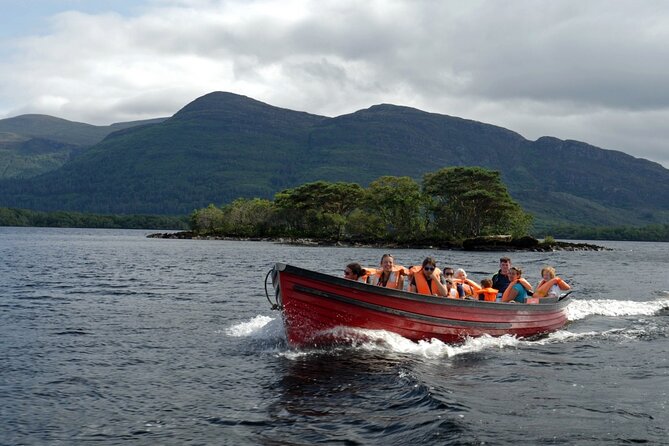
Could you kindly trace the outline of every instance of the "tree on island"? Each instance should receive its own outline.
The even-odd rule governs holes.
[[[499,172],[477,167],[448,167],[424,176],[423,186],[424,192],[432,197],[432,204],[431,208],[437,228],[446,236],[451,238],[476,237],[489,234],[510,233],[514,235],[526,235],[532,223],[532,216],[524,212],[518,203],[513,200],[502,180]]]
[[[315,236],[339,239],[343,235],[343,231],[350,213],[358,207],[365,193],[363,188],[359,184],[342,182],[332,183],[318,181],[280,192],[275,195],[275,205],[286,223],[289,232],[300,232]]]
[[[308,237],[336,241],[343,240],[367,242],[392,241],[406,243],[425,240],[442,241],[453,241],[475,236],[504,233],[523,235],[527,233],[532,220],[510,196],[498,172],[476,167],[451,167],[425,175],[422,187],[411,178],[384,176],[372,182],[366,189],[355,183],[317,181],[276,193],[273,201],[257,199],[239,199],[219,209],[212,205],[194,212],[191,218],[192,230],[197,233],[236,236],[269,236]]]

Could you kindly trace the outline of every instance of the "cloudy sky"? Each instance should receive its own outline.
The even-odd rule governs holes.
[[[231,91],[277,106],[329,116],[349,113],[381,103],[389,103],[501,125],[532,139],[545,135],[574,139],[656,161],[669,168],[669,1],[659,0],[478,0],[235,0],[0,0],[0,119],[27,113],[43,113],[75,121],[100,124],[171,115],[190,101],[212,91]]]

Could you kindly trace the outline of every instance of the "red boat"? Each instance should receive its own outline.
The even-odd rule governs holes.
[[[277,262],[270,272],[275,293],[273,308],[282,310],[288,343],[293,346],[313,346],[338,342],[337,335],[347,328],[381,330],[393,332],[414,341],[437,339],[447,343],[463,342],[466,337],[513,335],[520,337],[528,337],[557,330],[567,323],[566,308],[571,299],[566,295],[559,298],[543,299],[538,304],[519,304],[456,299],[428,296],[361,283]]]

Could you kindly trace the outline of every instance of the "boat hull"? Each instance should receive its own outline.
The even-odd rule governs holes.
[[[513,335],[520,337],[534,336],[559,329],[567,323],[566,308],[570,299],[547,301],[537,304],[517,304],[454,299],[427,296],[360,283],[284,264],[278,262],[271,273],[277,301],[282,309],[288,342],[293,346],[308,346],[337,342],[337,333],[342,327],[360,329],[383,330],[396,333],[413,341],[436,339],[449,343],[462,342],[466,337]]]

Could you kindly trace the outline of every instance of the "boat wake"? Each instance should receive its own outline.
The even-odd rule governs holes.
[[[522,341],[511,335],[506,335],[499,337],[494,337],[487,335],[475,338],[468,338],[461,344],[448,344],[436,339],[414,342],[395,333],[383,330],[352,329],[345,327],[340,327],[331,331],[333,336],[346,339],[351,346],[360,350],[375,352],[389,351],[402,354],[422,356],[427,358],[446,357],[453,357],[464,354],[474,353],[490,349],[500,349],[517,346]]]
[[[282,332],[281,319],[262,315],[258,315],[248,321],[239,323],[229,327],[223,331],[224,333],[232,337],[265,337],[275,332],[278,334]],[[277,320],[279,324],[275,323]]]
[[[521,339],[511,335],[496,337],[486,335],[475,338],[467,338],[462,344],[452,345],[434,339],[427,341],[414,342],[397,334],[383,330],[371,330],[340,327],[319,334],[336,340],[336,344],[329,348],[293,350],[287,349],[277,353],[290,359],[294,359],[305,356],[353,348],[360,351],[379,352],[389,352],[429,358],[450,357],[490,350],[571,342],[595,338],[612,340],[641,339],[653,335],[653,324],[643,327],[639,326],[598,331],[576,332],[565,329],[534,339]],[[608,300],[575,300],[568,306],[568,319],[572,322],[592,316],[618,317],[625,316],[650,316],[669,310],[669,297],[664,297],[656,300],[643,302]],[[276,347],[277,343],[287,346],[281,317],[258,315],[251,319],[228,327],[222,332],[231,337],[244,338],[263,343]]]
[[[237,323],[225,329],[221,332],[230,337],[243,339],[246,343],[243,348],[250,348],[255,351],[266,351],[273,352],[285,350],[287,343],[282,318],[262,315],[258,315],[248,321]]]
[[[572,300],[567,309],[568,321],[576,321],[587,317],[596,315],[609,317],[632,316],[650,316],[660,312],[669,308],[669,297],[665,297],[650,301],[625,301],[605,299],[597,300]]]

